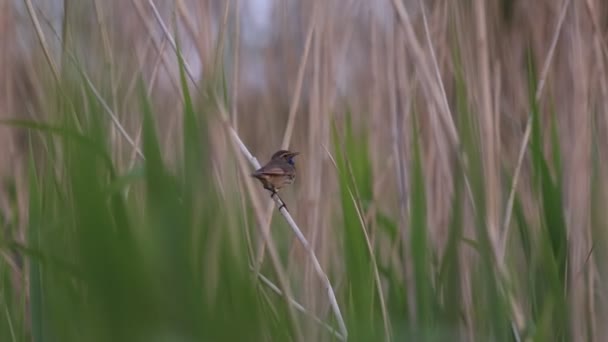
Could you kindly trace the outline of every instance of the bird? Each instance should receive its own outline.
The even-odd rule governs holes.
[[[295,181],[296,175],[296,171],[294,157],[300,153],[298,152],[292,152],[288,150],[279,150],[273,154],[269,162],[251,174],[251,176],[257,178],[267,190],[272,191],[271,196],[275,195],[278,191],[286,185],[291,184]]]

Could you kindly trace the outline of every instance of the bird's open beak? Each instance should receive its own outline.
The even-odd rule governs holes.
[[[296,156],[300,154],[300,152],[291,152],[290,156],[292,157]]]

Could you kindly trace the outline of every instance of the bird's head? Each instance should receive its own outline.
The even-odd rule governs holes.
[[[286,150],[280,150],[276,152],[275,152],[271,158],[271,160],[280,159],[282,159],[286,161],[291,165],[295,165],[294,157],[299,154],[301,153],[297,152],[293,152]]]

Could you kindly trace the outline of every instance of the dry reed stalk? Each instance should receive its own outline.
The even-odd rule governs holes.
[[[439,116],[444,132],[447,136],[451,148],[453,149],[460,164],[464,165],[466,161],[460,150],[460,141],[448,102],[447,97],[441,76],[438,68],[438,64],[431,44],[429,44],[432,65],[429,65],[429,60],[425,54],[424,50],[416,35],[415,30],[409,15],[402,2],[398,0],[393,0],[392,2],[398,17],[405,36],[405,40],[408,44],[408,49],[411,53],[416,64],[421,72],[421,84],[429,103],[435,105],[438,109]],[[475,211],[474,205],[473,194],[468,177],[465,173],[464,177],[467,194]]]
[[[340,341],[346,341],[345,337],[343,336],[337,331],[332,327],[313,314],[302,305],[292,298],[287,298],[297,310],[312,318],[315,323],[323,327]],[[281,290],[267,278],[262,275],[258,273],[258,276],[264,285],[265,285],[280,296],[285,296]],[[253,267],[250,268],[253,270]]]
[[[335,294],[328,277],[323,270],[316,256],[309,243],[291,216],[280,197],[276,193],[271,196],[281,213],[304,248],[307,252],[316,272],[323,284],[339,327],[341,333],[346,339],[348,336],[347,329],[338,304]],[[243,154],[236,154],[241,158],[245,157],[253,167],[255,169],[262,167],[255,157],[251,154],[238,135],[230,125],[228,121],[228,114],[217,94],[215,99],[227,132],[230,136],[230,140],[234,145],[235,150],[237,149]],[[249,182],[246,182],[249,192],[252,192],[249,185],[251,181],[245,171],[244,162],[240,159],[241,169]],[[265,226],[265,223],[260,212],[258,207],[255,211],[258,216],[258,221],[261,227]],[[265,245],[269,240],[269,232],[261,231],[265,240]],[[269,251],[275,250],[275,246],[269,243],[268,247],[272,247]],[[288,293],[289,297],[292,294]],[[257,201],[252,202],[257,203]]]
[[[392,1],[399,19],[399,23],[405,36],[404,40],[407,44],[407,48],[411,53],[412,58],[417,68],[420,85],[427,99],[426,110],[430,114],[426,117],[430,124],[422,126],[427,128],[434,144],[424,152],[432,152],[437,154],[439,169],[449,178],[451,174],[451,164],[449,156],[451,152],[455,154],[461,164],[465,164],[460,147],[460,140],[452,116],[451,110],[447,100],[447,95],[441,74],[439,63],[431,36],[426,14],[425,4],[419,3],[424,27],[424,35],[427,47],[425,49],[417,37],[409,15],[403,4],[397,1]],[[470,203],[474,209],[473,195],[466,173],[464,179]],[[425,155],[421,158],[427,162],[433,162],[429,155]],[[433,185],[425,187],[432,195],[433,191]],[[428,184],[440,184],[436,180],[444,178],[436,176],[435,181]],[[421,123],[425,123],[425,117],[421,117]],[[438,176],[443,173],[438,172]]]
[[[328,264],[333,261],[340,267],[344,266],[340,253],[335,253],[340,247],[339,234],[331,224],[336,206],[336,200],[332,195],[337,184],[326,176],[332,169],[331,160],[325,152],[325,147],[332,145],[331,126],[341,109],[337,105],[339,89],[342,84],[343,70],[339,69],[348,65],[352,53],[354,32],[357,27],[355,14],[361,6],[359,2],[346,4],[327,3],[327,7],[323,12],[318,37],[320,51],[318,56],[315,60],[315,73],[321,73],[318,77],[320,82],[317,92],[319,102],[317,112],[310,107],[309,128],[318,131],[315,135],[309,133],[309,153],[315,156],[315,162],[310,165],[308,177],[311,191],[307,200],[307,204],[312,212],[311,229],[311,240],[321,260]],[[345,19],[342,23],[335,20],[335,15],[341,15]],[[307,275],[311,274],[310,266],[307,266]],[[316,295],[317,301],[323,297]]]
[[[56,63],[53,59],[51,55],[50,50],[46,41],[46,38],[42,30],[36,11],[33,6],[31,0],[24,0],[30,20],[31,20],[36,32],[36,36],[41,47],[46,60],[51,70],[53,76],[56,82],[59,83],[59,71]]]
[[[167,39],[172,47],[173,51],[176,55],[182,55],[182,52],[178,50],[176,43],[169,31],[153,1],[152,0],[148,0],[148,4],[151,9],[153,14],[155,18],[162,30],[164,34],[165,39]],[[185,69],[189,71],[188,73],[193,82],[195,79],[191,71],[193,69],[189,65],[185,58],[181,58],[184,64]],[[230,2],[227,2],[227,7]]]
[[[0,78],[0,118],[5,119],[8,113],[17,112],[15,107],[19,104],[14,102],[15,93],[14,85],[18,76],[16,71],[13,70],[15,62],[15,53],[13,50],[16,45],[15,38],[13,12],[7,1],[0,5],[0,75],[5,76]],[[12,154],[14,154],[14,144],[13,131],[6,127],[0,127],[0,146],[2,146]],[[9,172],[10,162],[11,156],[5,152],[0,158],[0,177],[5,177]],[[0,185],[0,193],[4,190]]]
[[[265,218],[263,214],[262,207],[258,204],[262,203],[256,197],[253,183],[248,174],[246,165],[245,156],[251,162],[259,164],[253,156],[245,154],[246,149],[232,128],[230,127],[225,116],[224,123],[227,128],[228,140],[235,151],[237,156],[237,160],[240,166],[241,175],[245,181],[244,182],[256,215],[257,225],[258,228],[263,227],[266,223],[264,222]],[[277,276],[281,290],[285,295],[289,314],[295,328],[296,340],[302,340],[302,332],[294,311],[293,303],[286,298],[293,298],[293,296],[287,275],[281,264],[278,252],[271,236],[260,229],[260,231],[267,246],[271,262]],[[223,109],[219,109],[225,113],[222,115],[228,115]],[[254,273],[259,274],[257,268]],[[280,200],[276,194],[274,197]],[[282,210],[287,211],[283,206]]]
[[[249,152],[234,129],[230,125],[228,112],[224,107],[220,99],[216,96],[215,98],[222,121],[222,125],[226,128],[225,132],[228,136],[227,138],[236,154],[240,172],[242,177],[245,181],[244,184],[253,206],[257,222],[257,226],[264,240],[264,244],[267,245],[272,265],[279,281],[279,285],[286,301],[290,318],[294,325],[296,336],[296,340],[303,340],[302,331],[295,314],[293,301],[290,300],[293,296],[289,283],[289,279],[286,272],[281,264],[278,252],[270,234],[264,232],[261,228],[266,226],[265,218],[260,204],[261,202],[255,194],[254,185],[247,171],[245,158],[259,168],[261,164]],[[279,205],[283,204],[277,194],[273,196]],[[260,276],[258,268],[254,268],[256,275]],[[289,215],[285,207],[280,210],[285,212]]]
[[[384,138],[380,129],[387,118],[380,114],[384,112],[381,99],[383,98],[384,92],[380,84],[380,80],[384,79],[379,55],[380,47],[380,37],[377,20],[375,20],[374,14],[371,10],[369,15],[370,43],[369,64],[370,74],[370,84],[369,91],[370,105],[369,103],[370,112],[375,114],[370,116],[370,150],[378,152],[370,155],[373,170],[373,174],[379,174],[382,169],[389,171],[384,165],[379,165],[381,158],[386,157],[379,153],[379,146],[382,146]],[[377,185],[372,187],[372,198],[375,204],[379,196],[380,190]],[[396,152],[396,133],[390,136],[393,137],[391,146]],[[402,191],[399,183],[398,191]],[[394,127],[395,121],[391,121]],[[390,119],[394,119],[391,114]]]
[[[299,105],[307,62],[311,46],[316,24],[316,12],[313,8],[313,15],[310,20],[306,37],[306,40],[302,57],[298,69],[296,83],[289,111],[287,126],[286,126],[281,145],[281,149],[287,149],[292,136],[295,123],[295,118]],[[264,259],[265,247],[262,240],[258,245],[258,252],[256,260],[256,265],[261,265]],[[269,231],[273,208],[272,204],[269,204],[266,214],[268,226],[264,227],[264,231]]]
[[[591,123],[589,101],[590,67],[594,64],[590,59],[592,45],[586,38],[590,36],[591,26],[587,17],[583,18],[584,13],[581,3],[574,3],[572,9],[570,22],[572,39],[570,52],[571,74],[572,107],[570,112],[575,114],[569,116],[570,121],[567,125],[567,134],[562,134],[569,142],[570,153],[566,154],[566,165],[570,165],[570,172],[564,172],[565,189],[568,195],[565,206],[566,222],[569,228],[568,233],[569,256],[568,263],[568,292],[571,309],[570,317],[571,333],[570,337],[574,340],[593,339],[593,331],[589,331],[587,324],[593,318],[588,316],[586,305],[588,293],[587,288],[588,276],[587,257],[591,249],[590,222],[589,218],[591,179]]]
[[[157,41],[155,32],[154,28],[150,22],[142,5],[140,1],[132,0],[133,7],[134,7],[146,31],[151,38],[157,53],[162,59],[164,68],[170,82],[174,89],[180,89],[179,81],[172,71],[172,64],[169,58],[168,54],[165,53],[165,48],[161,46],[161,42]],[[189,78],[193,79],[189,68],[186,69]],[[165,33],[163,37],[168,40]]]
[[[592,0],[585,0],[585,6],[592,23],[593,27],[594,35],[594,39],[597,45],[596,49],[600,50],[602,56],[608,57],[608,43],[600,37],[604,36],[602,30],[598,17],[598,13],[601,9],[602,6],[598,3],[593,3]]]
[[[418,40],[412,23],[409,15],[402,2],[398,0],[393,0],[394,6],[400,20],[400,23],[404,30],[406,41],[410,50],[421,73],[421,83],[429,98],[429,102],[433,102],[437,105],[443,127],[453,147],[456,148],[460,145],[458,134],[451,116],[451,111],[449,107],[442,82],[436,66],[436,60],[431,52],[431,59],[433,66],[428,65],[428,59],[421,44]]]
[[[467,83],[475,86],[473,93],[467,93],[470,103],[477,103],[478,108],[477,117],[481,155],[483,178],[484,182],[483,187],[485,202],[488,208],[485,219],[485,229],[489,239],[492,264],[496,266],[495,276],[502,295],[506,298],[510,311],[511,324],[515,335],[519,336],[525,328],[525,319],[520,300],[506,284],[510,284],[510,274],[504,261],[500,258],[500,231],[499,220],[500,206],[498,198],[500,197],[499,164],[498,150],[500,143],[499,135],[496,129],[498,119],[492,99],[493,94],[491,85],[490,48],[486,19],[488,12],[482,3],[475,2],[470,22],[467,21],[469,13],[457,8],[456,27],[460,28],[457,33],[460,37],[462,46],[459,50],[462,55],[462,62],[464,69],[471,71],[464,74]],[[463,273],[463,303],[467,311],[466,315],[473,326],[466,330],[469,336],[475,336],[476,324],[471,306],[475,295],[471,280],[474,276],[475,268],[470,266],[479,262],[479,254],[468,251],[462,251],[461,269]],[[465,217],[465,235],[470,234],[479,238],[478,233],[474,230],[468,231],[466,227],[475,227],[475,217],[479,215],[472,197],[472,190],[465,176],[465,185],[470,202],[471,216]],[[468,30],[472,31],[476,39],[467,41]],[[460,160],[462,167],[468,169],[467,161]]]
[[[160,54],[156,54],[156,59],[153,64],[152,70],[150,74],[150,78],[147,83],[146,95],[149,99],[157,80],[158,72],[162,63],[162,57]],[[130,98],[136,89],[136,84],[138,79],[137,74],[143,74],[144,63],[144,59],[140,54],[137,58],[138,64],[137,71],[132,78],[126,94],[126,98]],[[135,142],[136,146],[140,146],[142,132],[143,130],[141,121],[137,126],[137,132],[135,138]],[[128,165],[128,169],[132,169],[137,161],[137,155],[136,150],[133,150],[129,158]],[[161,54],[166,46],[164,39],[161,43]],[[144,50],[144,56],[146,56],[150,43],[149,41]],[[130,187],[127,185],[127,192]],[[151,40],[151,37],[147,38]]]
[[[425,188],[428,189],[427,205],[435,214],[429,218],[429,227],[437,227],[441,224],[442,220],[449,212],[449,210],[441,210],[442,201],[450,204],[452,169],[450,154],[450,143],[446,138],[438,118],[439,114],[437,113],[438,107],[431,103],[428,108],[430,124],[428,128],[430,129],[434,144],[429,144],[429,149],[426,154],[430,154],[425,159],[431,166],[427,166],[424,170],[431,170],[432,174],[429,178],[430,180]],[[426,6],[420,2],[420,9],[423,22],[425,36],[428,49],[433,65],[433,69],[436,80],[442,92],[441,97],[447,102],[447,95],[441,74],[439,59],[437,57],[434,46],[441,46],[438,44],[434,44],[429,27],[426,12]],[[433,229],[429,232],[431,235],[431,241],[436,247],[442,244],[442,237],[448,234],[440,234],[439,229]]]
[[[184,68],[186,75],[196,89],[200,90],[196,78],[193,73],[191,68],[185,59],[181,51],[178,50],[176,43],[163,20],[153,1],[149,0],[148,4],[163,34],[162,37],[168,40],[175,54],[179,56],[184,64]],[[171,69],[172,64],[168,59],[168,55],[164,54],[164,50],[161,50],[155,39],[153,39],[159,55],[163,57],[163,61],[169,78],[177,93],[181,92],[181,87]],[[176,111],[175,115],[169,115],[169,120],[166,141],[163,145],[169,151],[175,151],[177,148],[171,148],[170,142],[171,140],[171,134],[178,118],[182,118],[177,113],[178,109],[173,109]],[[135,0],[133,0],[133,4],[137,11],[139,16],[148,32],[150,37],[155,37],[152,25],[147,20],[140,3]],[[221,26],[220,34],[225,34],[223,26],[227,25],[227,13]],[[218,39],[222,41],[219,48],[223,48],[223,35]],[[226,13],[230,7],[229,0],[226,4]],[[174,15],[180,9],[173,8]],[[180,96],[177,102],[184,100]],[[223,57],[222,52],[216,56]],[[214,62],[217,66],[218,61]],[[171,152],[169,155],[173,155]]]
[[[231,116],[231,121],[234,128],[238,133],[238,111],[237,109],[239,96],[240,62],[240,9],[239,0],[235,0],[234,18],[235,16],[234,25],[234,32],[233,41],[234,47],[232,72],[233,78],[232,77]]]
[[[117,100],[117,81],[115,75],[115,69],[114,56],[108,33],[107,25],[104,19],[104,14],[102,6],[100,4],[99,0],[94,0],[92,5],[95,14],[96,24],[101,36],[101,39],[104,64],[108,66],[109,71],[108,71],[111,94],[112,94],[111,101],[112,106],[111,107],[114,113],[119,114]],[[120,140],[115,138],[119,135],[115,126],[111,126],[110,131],[111,136],[110,140],[115,154],[118,158],[118,165],[122,165],[121,159],[123,144],[119,144]],[[67,24],[67,15],[64,13],[64,19]]]
[[[102,106],[104,110],[110,118],[114,126],[118,129],[120,133],[123,137],[131,146],[135,152],[141,159],[146,159],[136,143],[123,126],[117,116],[106,102],[90,79],[85,71],[81,69],[80,71],[82,76],[85,80],[88,87],[93,93]],[[73,62],[77,63],[76,61]]]
[[[64,52],[76,68],[80,75],[84,80],[89,89],[97,99],[108,116],[114,127],[116,127],[122,136],[129,144],[140,158],[144,159],[143,154],[135,142],[131,137],[121,122],[118,117],[110,107],[107,102],[102,96],[91,80],[87,72],[79,64],[77,59],[71,51],[65,49]],[[49,25],[53,34],[59,39],[59,34],[55,31],[53,27]],[[45,36],[38,37],[38,40],[42,43],[46,41]],[[37,27],[39,24],[37,16],[35,14],[30,16],[38,22]],[[43,31],[37,29],[36,32],[37,35],[43,34]],[[58,74],[56,80],[58,86],[61,92]],[[49,65],[51,65],[52,60],[49,60]],[[43,50],[48,50],[48,48],[43,48]],[[44,19],[48,22],[47,18]]]
[[[520,172],[525,154],[531,134],[532,122],[530,115],[527,121],[523,139],[520,149],[519,154],[514,173],[507,204],[505,218],[503,225],[503,233],[500,241],[500,245],[498,253],[498,257],[499,265],[503,265],[509,233],[509,224],[512,212],[514,199]],[[562,28],[563,23],[571,0],[564,0],[561,9],[560,14],[554,35],[540,74],[537,91],[535,95],[535,100],[540,101],[549,69],[552,63],[554,53]],[[522,313],[520,307],[512,307],[512,312],[521,318]],[[524,323],[516,319],[517,327],[520,332]]]
[[[203,71],[209,70],[211,66],[210,57],[210,51],[213,51],[211,33],[213,30],[211,25],[212,21],[211,16],[208,14],[212,11],[207,7],[201,7],[209,4],[209,1],[198,1],[194,4],[190,3],[188,9],[182,0],[177,0],[176,3],[178,13],[180,18],[192,40],[196,46],[201,63]],[[198,18],[197,22],[201,25],[207,25],[204,30],[198,29],[189,14],[195,12],[191,9],[194,5],[198,10],[196,17]]]
[[[409,159],[408,151],[411,151],[411,142],[404,137],[409,135],[412,120],[409,118],[410,114],[413,93],[410,89],[408,74],[405,63],[399,63],[398,60],[406,60],[403,28],[396,26],[394,30],[387,35],[386,45],[388,50],[386,71],[389,94],[390,111],[393,123],[392,133],[393,137],[393,151],[396,162],[397,174],[397,179],[399,186],[400,223],[399,228],[404,260],[401,259],[408,297],[413,299],[408,301],[408,312],[411,319],[416,323],[416,300],[414,282],[406,280],[414,279],[412,258],[407,258],[409,254],[410,229],[408,220],[410,213],[410,192],[409,188],[410,180],[407,160]],[[413,83],[417,83],[416,75],[413,75]],[[406,99],[404,104],[401,99]]]
[[[602,298],[606,288],[604,280],[608,270],[605,264],[598,262],[601,257],[601,253],[598,257],[598,261],[594,262],[594,256],[590,255],[591,270],[589,271],[588,288],[588,311],[590,328],[594,333],[594,340],[603,341],[608,339],[608,328],[604,323],[608,317],[606,297]],[[587,10],[593,25],[593,42],[597,72],[593,73],[597,77],[596,82],[600,90],[595,100],[597,108],[603,108],[605,112],[608,107],[608,73],[606,65],[606,60],[608,53],[599,21],[598,14],[602,6],[598,2],[586,1]],[[600,146],[596,147],[598,151],[606,151],[606,140],[599,137],[605,136],[608,131],[608,115],[597,112],[595,120],[595,128],[598,136],[595,142]],[[606,196],[608,192],[605,181],[599,180],[595,200],[600,203],[606,203]],[[606,245],[607,235],[597,232],[592,232],[594,240],[594,248],[598,244]],[[606,160],[600,159],[597,166],[599,174],[606,174],[607,166]],[[595,228],[600,231],[607,225],[600,220],[600,227]]]
[[[0,234],[5,241],[11,239],[23,243],[27,240],[27,197],[28,193],[24,178],[24,163],[22,159],[23,152],[18,140],[19,132],[6,126],[0,128],[0,144],[3,153],[0,153],[0,198]],[[15,50],[16,44],[16,31],[14,27],[14,11],[7,1],[0,5],[0,75],[5,76],[0,78],[0,119],[7,119],[13,113],[19,113],[23,110],[25,99],[17,99],[18,90],[14,89],[24,80],[18,79],[20,68],[14,68],[17,63]],[[28,299],[29,271],[28,264],[19,262],[19,255],[9,249],[0,251],[0,259],[7,264],[7,283],[12,286],[16,297]],[[17,198],[11,198],[11,191],[7,185],[7,179],[13,179]],[[10,324],[10,316],[7,310],[6,316]],[[23,314],[26,318],[29,313],[25,309]],[[12,223],[17,223],[13,229],[9,228]],[[12,298],[7,298],[2,301],[6,303]],[[15,207],[11,202],[16,200]]]
[[[370,106],[372,115],[370,147],[372,152],[370,156],[376,181],[372,187],[373,202],[368,212],[369,221],[375,222],[372,218],[378,206],[378,200],[387,195],[388,191],[383,191],[383,186],[392,170],[390,161],[394,162],[395,173],[397,182],[399,215],[398,219],[403,245],[405,245],[407,230],[407,215],[409,194],[407,188],[406,166],[404,149],[406,140],[403,135],[402,119],[410,107],[406,104],[401,110],[396,106],[400,88],[397,84],[396,78],[398,65],[394,62],[395,54],[393,35],[380,31],[377,18],[371,13],[370,18],[370,36],[371,46],[370,53],[371,85],[370,93],[371,101]],[[375,258],[375,253],[372,249],[373,244],[366,239],[373,260],[376,285],[381,302],[385,335],[388,341],[392,339],[392,334],[382,291],[382,284],[376,275],[377,269]],[[382,141],[386,139],[383,135],[382,127],[386,119],[381,114],[385,109],[381,102],[387,92],[388,94],[388,119],[391,123],[391,132],[390,136],[391,150],[383,152],[384,146]],[[395,240],[389,248],[388,260],[394,259],[400,238]],[[386,63],[381,63],[380,51],[386,51]],[[387,156],[389,162],[380,162]],[[367,220],[360,218],[363,226]],[[381,84],[387,84],[388,91]],[[404,264],[408,260],[398,260]],[[410,99],[409,95],[403,98]],[[386,44],[386,50],[382,49]]]
[[[308,141],[306,152],[307,156],[305,166],[304,180],[303,203],[301,210],[305,213],[303,223],[305,227],[309,227],[307,232],[311,243],[311,248],[316,251],[319,256],[316,239],[319,228],[319,209],[323,207],[320,202],[320,186],[322,179],[322,161],[319,144],[323,122],[321,114],[325,111],[321,102],[323,97],[321,79],[323,65],[321,61],[323,50],[323,43],[327,38],[327,8],[320,8],[328,5],[315,2],[318,9],[312,9],[320,12],[315,19],[314,38],[309,52],[311,56],[310,60],[311,80],[309,89],[310,97],[308,104]],[[307,263],[304,268],[303,277],[304,291],[307,305],[312,311],[316,310],[318,300],[323,299],[314,295],[318,292],[315,282],[316,276],[312,264]],[[290,259],[294,265],[302,264],[300,259],[302,259],[300,250],[296,243],[292,243]],[[308,336],[312,340],[317,338],[314,336]],[[296,88],[301,84],[297,81]]]
[[[501,248],[499,252],[499,260],[503,260],[506,252],[506,245],[508,240],[510,223],[516,191],[521,169],[530,138],[532,125],[532,117],[528,115],[524,135],[522,139],[510,189],[509,195],[507,201],[505,217],[503,225],[503,232],[501,240]],[[562,28],[571,0],[563,0],[557,25],[552,38],[550,47],[548,51],[539,77],[537,90],[535,96],[535,101],[540,101],[543,94],[545,84],[549,69],[552,64],[556,46],[562,31]]]
[[[486,224],[493,250],[496,254],[498,251],[499,237],[500,233],[498,219],[499,221],[500,204],[499,199],[501,196],[499,183],[497,149],[497,132],[494,131],[495,125],[496,115],[493,111],[492,96],[490,76],[490,56],[486,18],[488,14],[486,9],[485,2],[477,1],[474,6],[474,14],[477,34],[476,39],[477,46],[474,48],[478,52],[477,65],[477,69],[479,72],[479,78],[478,82],[479,86],[478,93],[480,101],[480,112],[482,151],[482,156],[484,172],[484,182],[486,209]]]

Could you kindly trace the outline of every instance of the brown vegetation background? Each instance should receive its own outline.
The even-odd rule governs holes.
[[[592,201],[603,209],[606,197],[608,110],[608,3],[600,0],[542,0],[434,1],[364,0],[269,1],[269,13],[261,23],[251,0],[155,1],[158,11],[172,33],[176,25],[190,68],[201,85],[222,60],[232,103],[230,120],[252,152],[263,162],[284,142],[300,152],[298,184],[284,195],[292,202],[291,211],[309,236],[324,263],[332,263],[332,250],[341,244],[333,238],[334,211],[339,204],[334,167],[326,150],[331,144],[331,128],[334,121],[340,126],[349,110],[357,130],[369,136],[369,149],[373,159],[375,204],[400,219],[400,228],[406,229],[408,164],[411,141],[411,112],[415,108],[421,118],[431,241],[440,254],[446,238],[453,186],[451,163],[458,140],[454,127],[455,47],[459,49],[472,114],[477,118],[488,201],[488,229],[495,245],[500,247],[510,188],[502,173],[513,174],[526,131],[529,112],[527,52],[531,48],[540,75],[542,114],[548,136],[551,110],[557,115],[564,173],[564,211],[569,230],[570,250],[569,271],[574,339],[582,338],[590,323],[593,341],[608,338],[606,327],[606,255],[589,251],[607,243],[607,214],[602,214],[593,232],[591,223]],[[135,81],[141,72],[149,83],[167,158],[177,155],[181,106],[176,58],[148,1],[139,0],[67,1],[3,1],[0,8],[0,117],[45,118],[53,101],[45,96],[53,78],[52,69],[69,62],[63,51],[70,51],[84,64],[95,84],[102,84],[110,106],[133,137],[139,141],[140,117],[137,108]],[[7,220],[11,219],[7,194],[14,183],[20,195],[19,214],[26,218],[24,166],[28,150],[23,134],[0,126],[0,201]],[[211,127],[217,180],[230,187],[233,164],[222,156],[232,153],[222,132]],[[532,220],[536,203],[529,194],[529,159],[524,157],[517,189]],[[125,169],[135,160],[132,147],[116,132],[112,142],[118,164]],[[601,187],[591,189],[592,163],[599,164]],[[26,6],[33,7],[45,41],[42,45]],[[9,233],[24,240],[24,225]],[[472,300],[465,281],[462,291],[465,303]],[[221,27],[226,27],[225,41],[217,42]],[[216,60],[219,43],[224,48],[222,57]],[[293,264],[298,264],[298,250],[294,247]],[[464,266],[473,255],[463,255]],[[307,269],[304,279],[314,278]],[[50,48],[46,57],[42,46]]]

